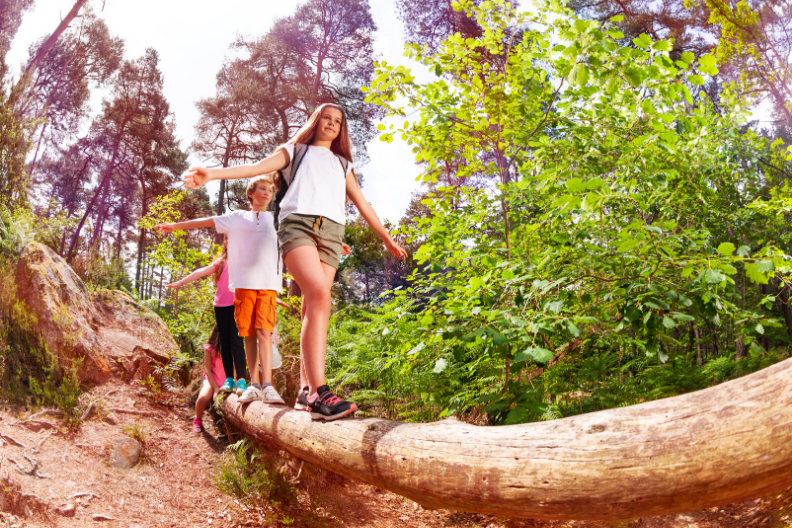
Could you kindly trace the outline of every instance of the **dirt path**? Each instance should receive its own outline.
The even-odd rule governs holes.
[[[352,481],[314,467],[300,467],[299,460],[284,458],[279,459],[298,499],[290,505],[278,504],[255,508],[219,492],[212,479],[228,440],[206,415],[204,434],[191,433],[192,410],[184,405],[168,407],[153,404],[136,385],[117,383],[95,388],[91,400],[113,390],[118,391],[104,398],[98,413],[78,431],[41,429],[17,423],[24,416],[0,407],[0,527],[70,527],[99,526],[135,528],[222,526],[227,528],[245,526],[328,528],[431,528],[539,528],[577,527],[582,528],[695,528],[792,527],[792,494],[790,490],[752,501],[680,515],[607,523],[515,520],[440,510],[426,511],[412,501],[368,485]],[[142,462],[130,470],[116,469],[109,464],[110,450],[116,439],[140,432],[145,440]],[[113,413],[118,422],[112,425],[99,419],[111,408],[155,412],[154,416]],[[38,476],[21,473],[38,461]],[[36,419],[59,425],[58,419],[42,416]],[[11,439],[25,446],[14,446]]]

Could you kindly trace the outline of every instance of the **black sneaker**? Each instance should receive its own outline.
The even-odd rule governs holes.
[[[352,414],[358,409],[355,403],[346,401],[342,398],[336,395],[325,386],[325,390],[318,394],[313,401],[308,400],[308,409],[312,420],[317,420],[332,421]]]
[[[305,411],[309,411],[308,398],[308,387],[306,386],[301,389],[298,393],[294,407],[295,410]]]

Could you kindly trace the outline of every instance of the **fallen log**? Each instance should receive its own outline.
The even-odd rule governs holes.
[[[229,421],[263,444],[286,450],[301,459],[340,474],[404,495],[428,508],[441,508],[511,517],[566,520],[619,520],[691,511],[751,499],[792,485],[792,358],[748,376],[701,391],[647,403],[546,422],[496,427],[478,427],[450,420],[423,424],[352,418],[329,423],[312,422],[307,412],[261,403],[239,404],[233,395],[219,405]]]

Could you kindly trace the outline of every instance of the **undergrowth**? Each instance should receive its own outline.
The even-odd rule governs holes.
[[[346,480],[338,475],[299,460],[286,454],[268,450],[252,443],[247,439],[243,439],[229,446],[214,475],[214,482],[221,492],[246,502],[250,506],[261,511],[267,510],[267,518],[277,520],[279,526],[309,526],[313,528],[339,528],[343,526],[341,520],[343,507],[335,488]]]
[[[216,471],[214,478],[215,485],[225,494],[236,497],[255,506],[273,503],[291,503],[295,501],[295,492],[293,486],[287,479],[283,467],[279,467],[275,460],[267,455],[262,449],[255,446],[247,439],[243,439],[229,446]]]
[[[50,406],[63,410],[65,414],[64,421],[69,427],[80,427],[82,410],[79,400],[82,390],[77,375],[80,361],[71,361],[65,365],[60,364],[57,357],[49,351],[37,329],[38,321],[22,300],[18,300],[14,281],[13,262],[7,257],[0,257],[0,398],[14,404],[28,405],[33,407]]]

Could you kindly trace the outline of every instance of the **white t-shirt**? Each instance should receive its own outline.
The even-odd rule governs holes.
[[[293,178],[288,190],[281,201],[279,221],[282,222],[289,214],[297,214],[322,216],[341,224],[345,224],[346,178],[341,162],[335,154],[327,148],[318,146],[308,146],[297,173]],[[288,144],[283,147],[288,153],[290,160],[294,160],[294,144]],[[353,165],[350,161],[347,168],[347,173],[353,169]]]
[[[217,232],[226,234],[228,239],[228,266],[229,290],[238,288],[246,289],[282,291],[282,281],[279,250],[272,212],[260,212],[237,210],[221,216],[212,217]]]

